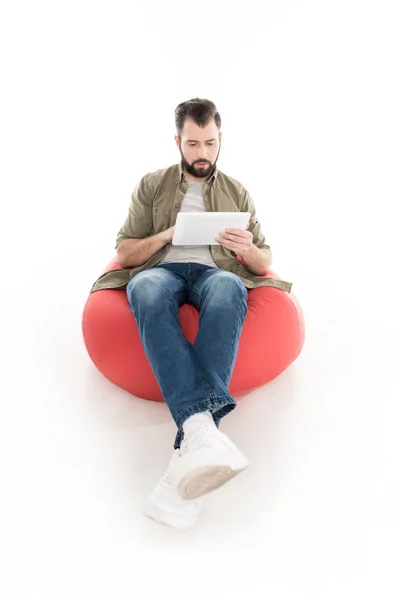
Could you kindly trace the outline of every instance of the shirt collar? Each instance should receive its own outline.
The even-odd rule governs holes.
[[[215,186],[218,173],[218,169],[217,166],[216,166],[213,174],[210,179],[206,182],[204,183],[211,184],[214,188]],[[179,168],[179,180],[175,183],[179,184],[185,176],[182,166],[182,162],[180,162],[178,166]]]

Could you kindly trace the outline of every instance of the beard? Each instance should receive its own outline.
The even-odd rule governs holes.
[[[181,149],[181,145],[179,145],[180,155],[181,153],[182,165],[183,169],[187,171],[191,175],[198,178],[205,178],[209,179],[215,171],[218,158],[219,157],[220,147],[218,151],[218,154],[214,163],[210,163],[209,161],[203,161],[197,160],[190,164],[185,158],[183,154]],[[204,167],[199,167],[195,165],[201,162],[207,163]]]

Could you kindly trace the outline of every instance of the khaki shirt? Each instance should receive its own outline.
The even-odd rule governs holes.
[[[118,234],[115,249],[122,240],[132,238],[145,238],[159,233],[175,225],[177,216],[189,185],[180,163],[165,169],[144,175],[137,185],[132,195],[128,214],[124,223]],[[259,248],[270,248],[266,243],[256,213],[254,203],[246,190],[238,181],[216,169],[214,173],[203,188],[203,198],[206,211],[221,212],[233,212],[238,211],[251,213],[248,229],[253,235],[253,244]],[[216,244],[209,247],[216,265],[220,268],[236,274],[249,289],[265,286],[271,286],[289,292],[292,286],[289,282],[274,278],[255,275],[239,263],[234,252]],[[156,253],[144,264],[133,268],[116,269],[103,273],[92,286],[91,293],[104,289],[124,288],[133,277],[142,271],[158,264],[167,252],[170,245],[169,243]]]

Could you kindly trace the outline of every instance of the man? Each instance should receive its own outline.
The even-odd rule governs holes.
[[[236,359],[239,341],[247,311],[247,289],[270,285],[289,292],[292,284],[277,279],[265,277],[271,264],[271,253],[260,227],[252,200],[243,185],[216,169],[221,145],[221,118],[213,102],[197,98],[179,104],[175,111],[176,135],[175,140],[181,156],[180,164],[144,176],[135,189],[127,218],[117,236],[116,249],[121,269],[103,274],[93,286],[92,292],[106,288],[126,287],[130,308],[137,324],[143,347],[178,430],[168,470],[152,492],[144,512],[148,516],[162,523],[181,528],[194,526],[201,509],[202,496],[220,487],[248,466],[247,459],[228,437],[219,431],[219,421],[237,405],[227,390]],[[171,245],[177,213],[181,210],[193,212],[208,211],[239,211],[252,213],[246,230],[234,229],[223,231],[212,246],[175,246]],[[180,325],[178,308],[187,302],[196,307],[200,315],[198,335],[193,345],[186,339]]]

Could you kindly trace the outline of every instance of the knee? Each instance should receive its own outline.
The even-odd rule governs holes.
[[[161,302],[165,294],[159,281],[149,272],[141,272],[131,279],[127,286],[127,294],[129,302],[131,306],[145,300],[146,306],[156,306],[161,305]]]
[[[239,277],[228,271],[222,271],[217,273],[212,282],[213,289],[219,293],[221,300],[225,301],[233,299],[247,301],[248,293],[247,289]]]

